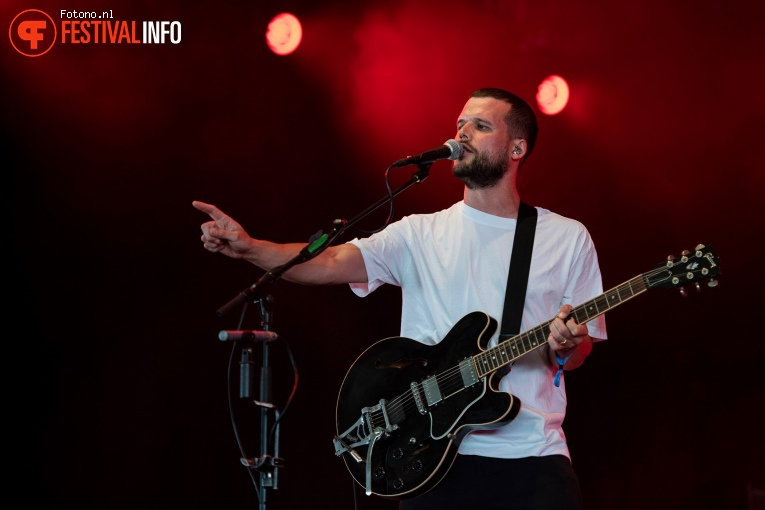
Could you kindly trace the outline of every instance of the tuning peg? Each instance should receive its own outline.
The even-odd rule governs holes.
[[[710,278],[708,282],[708,286],[711,287],[715,287],[717,286],[719,282],[715,279],[714,278]]]
[[[668,255],[667,258],[667,264],[666,264],[669,268],[673,267],[673,261],[674,257],[672,255]]]
[[[704,248],[706,246],[702,244],[698,244],[695,249],[698,250],[700,250]]]
[[[687,293],[685,289],[682,287],[680,287],[679,290],[681,296],[683,297],[687,297]]]

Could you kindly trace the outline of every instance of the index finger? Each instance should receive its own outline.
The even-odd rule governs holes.
[[[225,214],[216,207],[216,206],[199,201],[193,201],[192,206],[197,209],[210,215],[213,220],[218,220],[224,218]]]
[[[569,304],[565,304],[560,307],[558,314],[557,313],[556,318],[560,318],[564,320],[570,315],[571,311],[574,308]]]

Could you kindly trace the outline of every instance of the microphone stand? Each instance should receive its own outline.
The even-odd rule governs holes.
[[[250,399],[256,406],[260,407],[260,456],[254,459],[244,458],[239,459],[243,465],[258,472],[258,481],[259,509],[266,510],[266,488],[278,489],[278,468],[283,467],[282,460],[279,456],[279,410],[271,403],[272,397],[272,386],[271,369],[269,365],[269,344],[271,340],[269,336],[264,334],[270,331],[270,326],[272,319],[272,314],[265,302],[270,305],[274,299],[270,295],[265,299],[258,298],[254,301],[259,305],[261,317],[261,331],[246,331],[238,341],[245,343],[241,348],[240,375],[240,399]],[[253,387],[252,358],[253,348],[251,344],[259,339],[262,343],[262,364],[260,374],[260,383],[259,400],[252,399]],[[274,419],[275,435],[273,455],[269,454],[268,430],[269,422],[268,410],[274,410]]]
[[[258,462],[259,469],[260,495],[260,509],[265,510],[266,495],[265,491],[267,487],[278,489],[278,469],[280,465],[279,452],[279,411],[271,402],[272,398],[272,386],[271,369],[269,365],[269,341],[262,341],[262,363],[260,375],[260,388],[259,401],[255,401],[256,405],[260,407],[260,419],[261,437],[260,448],[261,456]],[[273,457],[268,455],[268,431],[269,421],[268,412],[271,408],[274,412],[275,436]],[[260,298],[259,302],[262,320],[262,331],[270,331],[271,313]]]
[[[259,295],[262,288],[276,281],[287,271],[294,266],[312,259],[317,256],[334,242],[347,228],[352,226],[380,207],[387,203],[414,184],[419,184],[428,177],[432,162],[416,165],[418,169],[407,182],[370,206],[349,221],[342,219],[335,219],[328,234],[320,230],[297,255],[284,264],[268,271],[254,284],[244,290],[216,311],[217,317],[223,317],[236,307],[245,304],[252,299],[260,305],[263,331],[269,331],[271,316]],[[268,362],[268,341],[263,340],[262,344],[263,352],[262,356],[263,360],[260,377],[260,401],[254,401],[261,409],[261,455],[255,462],[251,459],[240,459],[244,465],[259,470],[259,510],[265,510],[266,488],[278,489],[278,467],[282,467],[281,460],[278,456],[279,448],[279,412],[271,402],[271,372]],[[249,398],[252,385],[250,370],[252,349],[247,346],[243,346],[240,367],[240,398]],[[275,413],[275,443],[273,456],[268,455],[268,409],[273,409]]]

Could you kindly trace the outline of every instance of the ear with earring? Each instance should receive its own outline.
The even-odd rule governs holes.
[[[522,153],[522,149],[518,146],[516,145],[512,151],[512,153],[517,155]]]

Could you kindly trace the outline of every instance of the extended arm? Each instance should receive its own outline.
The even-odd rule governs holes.
[[[220,253],[236,259],[243,259],[261,268],[269,270],[284,264],[297,255],[307,245],[299,243],[280,244],[253,238],[237,222],[213,205],[195,201],[191,204],[197,209],[208,214],[212,220],[201,224],[202,235],[201,239],[205,248],[214,253]],[[283,275],[285,280],[310,285],[352,283],[367,282],[367,273],[360,250],[351,244],[342,244],[329,247],[313,259],[293,267]]]

